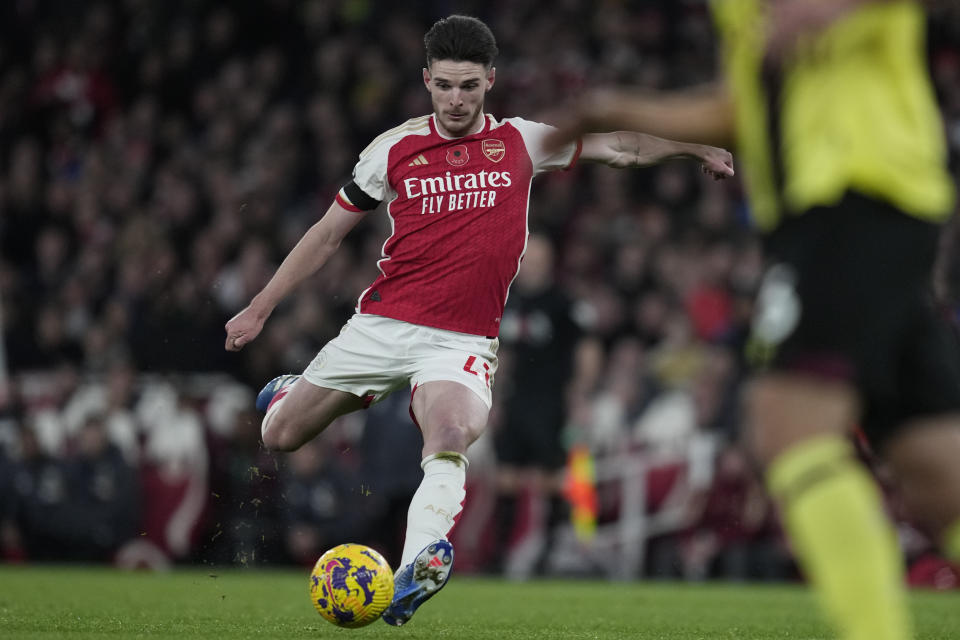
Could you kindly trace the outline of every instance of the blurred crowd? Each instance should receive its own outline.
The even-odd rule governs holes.
[[[390,223],[382,212],[366,218],[323,270],[274,313],[260,337],[238,354],[224,352],[223,324],[265,284],[283,257],[347,182],[358,153],[379,133],[431,108],[420,78],[423,33],[438,18],[458,11],[485,19],[499,40],[498,83],[486,100],[488,113],[537,119],[591,85],[622,83],[651,88],[685,87],[711,80],[717,67],[712,26],[704,1],[557,0],[547,12],[534,0],[379,2],[360,0],[148,1],[19,0],[0,4],[0,284],[5,372],[0,389],[0,549],[8,560],[81,559],[160,567],[183,561],[218,563],[307,562],[327,547],[350,538],[378,544],[395,563],[408,499],[419,480],[419,434],[409,421],[406,393],[336,423],[325,436],[292,455],[272,456],[259,445],[259,417],[251,410],[254,391],[280,372],[299,372],[351,314],[357,295],[371,282]],[[640,172],[584,166],[535,180],[529,215],[540,250],[510,296],[490,434],[471,450],[470,500],[457,531],[458,566],[512,574],[606,572],[584,541],[564,535],[564,466],[570,445],[585,444],[594,455],[599,502],[594,547],[616,549],[634,576],[790,578],[792,570],[772,511],[738,442],[737,389],[743,374],[741,347],[762,262],[738,182],[711,183],[691,164],[678,161]],[[954,162],[960,157],[960,22],[931,17],[930,59]],[[958,234],[950,227],[937,284],[947,310],[957,310],[959,272],[952,259]],[[904,534],[914,555],[925,551],[921,535]]]

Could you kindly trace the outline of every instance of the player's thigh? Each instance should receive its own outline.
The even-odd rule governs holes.
[[[483,432],[492,402],[492,385],[498,364],[497,355],[498,341],[494,339],[425,327],[419,327],[418,332],[418,344],[411,354],[412,366],[410,378],[415,390],[412,402],[412,410],[424,436],[426,454],[433,453],[426,449],[452,447],[456,450],[469,445]]]
[[[352,393],[316,385],[301,377],[290,388],[283,402],[278,404],[271,420],[271,425],[284,425],[285,429],[293,430],[299,433],[316,435],[332,422],[335,418],[364,407],[364,399]]]
[[[847,382],[789,372],[774,372],[755,377],[745,388],[745,400],[749,445],[760,464],[767,465],[788,449],[807,440],[829,434],[842,434],[851,430],[857,418],[859,405],[855,388]]]
[[[433,380],[418,385],[413,396],[411,407],[414,415],[421,429],[424,440],[424,456],[446,450],[465,452],[467,447],[481,435],[485,427],[489,413],[489,407],[478,395],[476,391],[461,383],[447,380]]]

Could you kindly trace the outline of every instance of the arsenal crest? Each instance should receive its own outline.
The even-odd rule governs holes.
[[[493,162],[498,162],[505,156],[505,145],[500,139],[484,139],[481,144],[481,150],[486,157]]]
[[[469,157],[466,145],[461,144],[450,148],[447,152],[446,159],[449,164],[455,166],[461,166],[465,164],[469,161]]]

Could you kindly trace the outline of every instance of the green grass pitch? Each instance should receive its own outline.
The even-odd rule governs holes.
[[[744,586],[727,584],[619,583],[588,581],[536,581],[523,584],[456,576],[440,595],[424,605],[408,626],[394,629],[379,621],[359,630],[339,629],[322,620],[314,611],[309,600],[306,571],[262,571],[250,569],[180,570],[169,573],[122,572],[108,569],[73,567],[0,567],[0,637],[10,640],[60,638],[75,640],[100,638],[241,639],[253,638],[424,639],[595,639],[692,640],[697,639],[764,640],[768,639],[825,640],[833,637],[819,618],[810,592],[798,586]],[[915,592],[911,596],[920,640],[960,638],[960,594]]]

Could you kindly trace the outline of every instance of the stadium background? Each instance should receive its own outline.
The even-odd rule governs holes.
[[[247,302],[347,179],[358,152],[378,133],[430,108],[420,77],[423,32],[438,18],[459,11],[487,20],[499,40],[498,80],[485,109],[498,116],[539,117],[586,86],[616,82],[654,88],[687,87],[715,76],[714,37],[703,1],[683,2],[533,2],[410,2],[261,0],[232,4],[195,0],[89,2],[22,0],[0,4],[0,268],[4,373],[0,381],[0,552],[5,563],[74,560],[158,567],[179,563],[238,564],[309,563],[326,547],[350,539],[374,543],[396,561],[406,501],[418,483],[419,436],[407,417],[407,395],[401,392],[369,411],[343,419],[311,445],[292,455],[268,455],[258,444],[260,418],[251,409],[255,390],[278,373],[300,371],[350,314],[357,294],[372,280],[387,226],[385,214],[370,215],[326,268],[274,313],[261,337],[238,355],[223,351],[223,323]],[[627,172],[587,166],[537,179],[531,201],[530,225],[552,241],[558,257],[555,275],[586,333],[568,382],[570,407],[563,438],[590,446],[599,476],[599,528],[591,546],[578,542],[562,513],[551,520],[522,488],[507,500],[490,437],[472,448],[468,507],[455,533],[459,570],[622,577],[794,579],[796,574],[770,508],[737,443],[740,345],[761,263],[738,184],[705,181],[692,164],[670,163],[657,169]],[[960,145],[960,27],[933,14],[930,58],[956,169]],[[900,517],[901,537],[917,583],[956,587],[958,574],[932,554],[922,535]],[[957,313],[956,231],[946,235],[937,285],[948,313]],[[491,430],[505,424],[503,400],[524,389],[507,339]],[[559,524],[546,539],[537,523]]]

